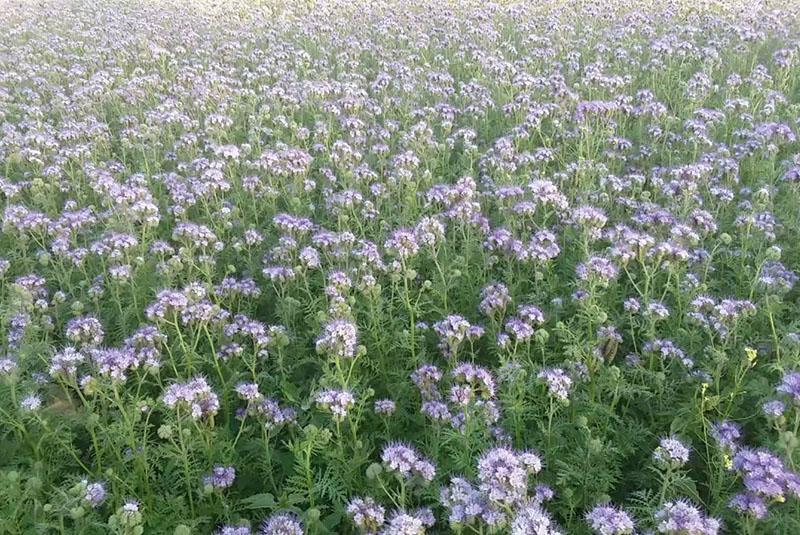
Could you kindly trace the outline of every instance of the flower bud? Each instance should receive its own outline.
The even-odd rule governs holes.
[[[366,476],[369,480],[373,480],[377,478],[381,474],[383,470],[381,464],[377,463],[373,463],[366,469]]]
[[[775,245],[773,245],[767,249],[766,256],[768,260],[776,261],[780,260],[782,252],[781,248]]]

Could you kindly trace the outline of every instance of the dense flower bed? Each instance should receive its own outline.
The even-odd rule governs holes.
[[[797,283],[800,258],[800,25],[794,0],[775,9],[754,1],[510,2],[415,0],[230,1],[44,0],[0,5],[0,533],[350,534],[793,534],[800,533],[800,344]]]

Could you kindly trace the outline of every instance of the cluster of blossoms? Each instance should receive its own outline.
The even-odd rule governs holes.
[[[218,465],[213,467],[212,471],[207,475],[203,477],[203,484],[217,490],[225,489],[231,487],[234,482],[236,474],[235,468],[231,466],[226,466]]]
[[[90,483],[84,479],[85,490],[84,499],[91,507],[96,508],[101,506],[107,498],[107,491],[105,485],[101,482],[94,482]]]
[[[381,455],[381,459],[387,471],[397,474],[400,477],[405,479],[418,478],[425,482],[433,481],[436,471],[434,464],[420,455],[414,448],[409,445],[401,443],[393,443],[385,446],[382,451]]]
[[[800,408],[800,372],[789,372],[784,375],[780,384],[776,389],[777,392],[786,396],[789,400],[792,403]]]
[[[354,357],[357,349],[357,327],[353,322],[346,320],[338,319],[330,322],[325,325],[322,333],[316,342],[316,349],[318,353],[325,354],[334,358],[346,359]]]
[[[719,449],[729,454],[735,452],[740,446],[740,440],[742,436],[742,431],[739,425],[730,421],[724,420],[715,423],[711,426],[710,433],[716,444]]]
[[[485,453],[478,461],[478,488],[487,495],[488,499],[493,502],[510,505],[524,501],[527,494],[529,476],[537,474],[542,468],[542,461],[534,452],[519,452],[504,448],[495,448]]]
[[[721,338],[727,337],[730,331],[735,325],[738,320],[752,316],[757,312],[754,304],[747,300],[723,299],[718,301],[708,296],[698,296],[690,303],[692,310],[686,314],[689,319],[717,334]]]
[[[665,502],[655,514],[655,519],[657,523],[657,532],[672,535],[717,535],[721,529],[721,524],[717,519],[705,516],[702,511],[688,501],[682,500]]]
[[[731,507],[743,513],[751,514],[757,518],[763,518],[766,514],[766,507],[771,502],[784,502],[789,495],[800,500],[800,475],[788,469],[780,458],[767,450],[759,449],[742,448],[733,456],[731,468],[741,475],[745,488],[745,493],[734,496],[730,502]]]
[[[251,417],[256,418],[261,424],[270,429],[294,423],[296,418],[296,410],[290,407],[283,406],[277,401],[262,395],[257,384],[251,383],[241,383],[235,386],[235,390],[239,398],[247,402],[246,406],[238,411],[237,414],[240,418]]]
[[[545,319],[544,315],[539,308],[532,305],[522,305],[517,310],[516,315],[507,319],[504,324],[504,329],[505,333],[498,334],[498,345],[502,347],[508,345],[507,339],[509,337],[516,343],[529,341],[535,333],[535,328],[544,323]]]
[[[790,291],[798,281],[798,275],[793,271],[786,268],[781,262],[775,261],[768,261],[763,265],[759,274],[758,282],[765,290],[773,294],[781,295]]]
[[[400,509],[395,511],[390,515],[386,515],[386,509],[370,497],[363,498],[357,497],[350,500],[346,509],[348,515],[359,532],[368,535],[424,535],[426,529],[434,525],[435,519],[430,509],[420,509],[410,512]]]
[[[386,518],[386,512],[385,508],[370,497],[361,498],[357,497],[350,500],[347,506],[346,511],[353,523],[362,533],[374,535],[383,524]]]
[[[486,287],[481,291],[479,309],[481,313],[490,318],[495,319],[499,319],[511,303],[511,298],[508,287],[501,283],[493,283]]]
[[[193,419],[197,420],[212,417],[217,414],[220,407],[218,396],[212,390],[204,377],[197,377],[185,383],[176,383],[166,388],[162,398],[165,405],[171,409],[187,411],[183,414],[189,414]]]
[[[682,441],[675,437],[670,436],[661,439],[658,446],[653,453],[653,459],[660,465],[674,469],[684,466],[689,460],[690,450]]]
[[[271,516],[263,522],[258,532],[258,535],[305,535],[305,530],[303,524],[297,516],[291,513],[278,513]]]
[[[465,341],[473,341],[481,337],[484,333],[484,329],[479,326],[470,324],[465,318],[457,315],[450,315],[433,325],[433,329],[439,338],[439,348],[445,357],[452,359],[456,357],[459,349]]]
[[[423,509],[410,512],[400,509],[391,514],[385,526],[380,530],[379,535],[425,535],[426,529],[434,525],[435,519],[429,509]]]
[[[439,384],[443,377],[442,371],[432,365],[423,365],[412,373],[412,380],[418,388],[422,401],[421,412],[435,422],[449,422],[451,427],[463,433],[467,431],[468,420],[486,425],[486,429],[495,434],[503,432],[494,426],[500,418],[500,412],[496,398],[496,387],[494,377],[486,368],[469,363],[462,363],[453,368],[449,375],[451,379],[448,395],[443,397]]]
[[[231,535],[348,532],[343,507],[357,531],[372,535],[414,535],[448,530],[433,521],[445,511],[451,531],[549,535],[564,533],[712,535],[723,524],[678,496],[677,478],[694,478],[708,509],[738,527],[771,514],[763,529],[794,529],[794,508],[776,505],[798,496],[799,334],[791,332],[797,312],[797,199],[800,194],[797,0],[698,2],[676,0],[500,2],[435,0],[150,2],[145,0],[41,0],[4,3],[0,26],[0,415],[10,458],[0,472],[0,488],[26,498],[0,502],[0,524],[22,532],[101,530],[130,534],[171,531],[175,510],[189,523],[173,530]],[[666,488],[637,520],[607,499],[630,504],[653,465]],[[661,439],[653,452],[647,438],[669,430],[677,409],[724,420],[683,419],[681,433],[710,440],[704,453],[673,435]],[[381,459],[366,474],[391,474],[391,505],[366,496],[362,474],[377,448]],[[298,513],[276,511],[257,528],[241,517],[272,499]],[[544,463],[529,447],[556,461],[545,477],[565,492],[530,483]],[[755,418],[751,396],[783,375]],[[752,343],[741,371],[729,357]],[[549,418],[545,441],[537,426],[544,410]],[[443,480],[437,504],[430,483]],[[69,493],[59,492],[63,481],[78,481]]]
[[[552,397],[561,401],[568,400],[571,387],[573,382],[571,377],[561,368],[554,368],[540,371],[536,376],[545,382],[547,386],[548,394]]]
[[[104,331],[102,325],[98,319],[94,317],[77,317],[68,321],[66,328],[66,337],[75,344],[85,347],[95,347],[101,345],[104,339]]]
[[[463,477],[453,477],[448,485],[440,490],[440,503],[447,508],[451,526],[459,528],[484,525],[491,529],[510,528],[512,533],[546,533],[555,535],[560,532],[542,507],[545,502],[553,498],[553,491],[545,485],[538,485],[533,495],[529,494],[529,478],[542,470],[542,462],[534,452],[522,452],[500,447],[485,452],[478,461],[478,480],[475,485]]]
[[[349,412],[355,404],[355,397],[350,392],[342,390],[326,389],[317,393],[315,400],[318,407],[326,412],[330,412],[335,420],[341,421],[347,418]]]
[[[633,534],[635,525],[633,520],[628,513],[614,506],[606,504],[602,504],[595,507],[585,515],[586,521],[596,535],[629,535]]]

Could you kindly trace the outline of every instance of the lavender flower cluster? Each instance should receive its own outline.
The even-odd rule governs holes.
[[[800,217],[800,5],[798,1],[578,0],[510,1],[186,0],[45,0],[3,3],[0,18],[0,442],[0,532],[268,535],[484,533],[506,534],[690,535],[800,533],[800,298]]]

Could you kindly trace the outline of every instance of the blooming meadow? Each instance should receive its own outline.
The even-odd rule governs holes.
[[[800,4],[722,1],[485,2],[478,0],[287,1],[4,0],[0,10],[0,533],[293,535],[334,534],[688,535],[800,533],[800,130]]]

